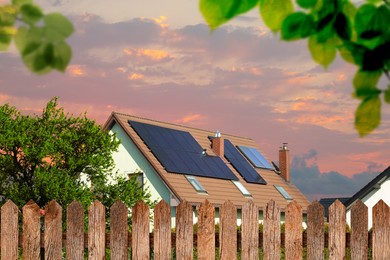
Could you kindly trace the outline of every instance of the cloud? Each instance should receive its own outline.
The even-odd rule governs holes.
[[[294,156],[291,165],[291,178],[293,183],[307,196],[309,200],[318,200],[323,197],[350,197],[363,187],[380,173],[377,168],[385,169],[374,163],[367,166],[367,171],[358,173],[349,178],[336,171],[325,172],[321,172],[317,163],[317,151],[311,148],[307,153]]]

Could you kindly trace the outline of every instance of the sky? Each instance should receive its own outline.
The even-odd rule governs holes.
[[[390,105],[382,105],[382,125],[370,135],[360,139],[354,127],[354,112],[359,102],[352,97],[352,78],[357,68],[338,59],[326,70],[312,61],[306,41],[282,42],[279,35],[272,34],[263,24],[256,10],[243,15],[212,32],[205,23],[198,9],[198,2],[193,0],[118,0],[111,2],[100,0],[38,0],[38,4],[47,12],[61,12],[72,20],[76,30],[69,40],[73,53],[72,61],[65,73],[54,72],[43,76],[34,75],[26,69],[13,46],[8,52],[0,53],[0,104],[9,103],[25,113],[38,114],[52,97],[58,96],[60,105],[68,112],[77,115],[85,113],[102,125],[113,111],[210,130],[219,130],[224,133],[249,137],[255,140],[259,148],[270,161],[278,161],[278,149],[284,141],[288,143],[291,155],[292,181],[312,200],[326,197],[351,196],[378,174],[389,166],[390,142]],[[382,79],[379,84],[384,87],[389,83]]]

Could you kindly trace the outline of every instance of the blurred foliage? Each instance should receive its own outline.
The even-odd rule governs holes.
[[[355,113],[355,126],[360,136],[364,136],[372,131],[380,125],[381,117],[381,102],[380,95],[384,93],[384,101],[390,105],[390,84],[385,88],[378,88],[378,80],[383,74],[390,82],[390,2],[386,0],[367,0],[358,7],[349,0],[296,0],[296,4],[291,0],[199,0],[199,8],[209,27],[213,30],[235,17],[257,7],[264,22],[274,33],[280,33],[281,39],[285,41],[308,39],[308,48],[314,61],[326,68],[333,62],[336,57],[337,53],[347,62],[357,66],[357,71],[353,80],[354,91],[353,96],[361,101]],[[294,3],[297,10],[294,10]]]
[[[24,63],[32,72],[39,74],[44,74],[54,70],[64,72],[71,59],[72,53],[71,47],[65,41],[74,31],[73,25],[66,17],[59,13],[54,13],[44,14],[40,7],[35,4],[32,0],[12,0],[10,4],[6,4],[0,5],[0,51],[7,51],[12,41],[14,41]]]

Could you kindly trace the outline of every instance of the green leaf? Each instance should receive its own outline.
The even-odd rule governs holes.
[[[312,33],[314,26],[314,21],[313,17],[302,12],[296,12],[287,16],[282,23],[281,34],[283,40],[293,40],[300,39],[308,37]]]
[[[15,33],[15,28],[6,26],[2,27],[0,27],[0,51],[4,51],[7,50],[11,42],[12,38]]]
[[[379,71],[366,71],[358,70],[353,79],[353,84],[355,89],[354,96],[360,99],[364,99],[368,97],[375,96],[379,95],[382,92],[376,87],[380,78],[383,72]]]
[[[12,0],[12,4],[14,5],[18,5],[20,6],[26,4],[31,4],[34,2],[31,0]]]
[[[312,8],[317,4],[317,0],[298,0],[296,1],[299,6],[306,9]]]
[[[211,29],[214,29],[226,22],[232,18],[238,15],[246,12],[253,8],[258,4],[258,0],[199,0],[199,8],[204,18]]]
[[[362,64],[362,69],[364,70],[371,71],[375,71],[384,68],[385,64],[389,61],[390,57],[390,41],[376,47],[375,49],[371,50],[367,50],[364,52]]]
[[[18,12],[18,11],[17,7],[8,5],[4,5],[6,6],[0,6],[0,27],[3,26],[13,26],[16,20],[16,16]]]
[[[339,52],[342,58],[346,61],[357,65],[361,67],[363,63],[363,57],[364,55],[367,50],[367,48],[358,44],[346,41],[345,42],[344,40],[343,45],[339,46]]]
[[[351,38],[351,27],[350,22],[345,14],[341,13],[338,13],[336,16],[335,22],[334,24],[334,28],[337,34],[341,39],[346,40],[350,40]]]
[[[22,4],[20,11],[21,9],[22,19],[23,21],[29,24],[34,24],[40,20],[43,16],[43,13],[39,7],[35,5],[31,4],[24,4],[23,6]]]
[[[390,104],[390,86],[389,84],[387,88],[384,92],[384,99],[386,103]]]
[[[326,69],[328,65],[332,63],[336,56],[337,51],[332,39],[330,39],[326,42],[323,43],[318,41],[317,37],[318,36],[314,35],[309,38],[308,45],[310,51],[313,59],[318,63],[325,67]]]
[[[365,99],[361,102],[357,109],[355,113],[355,127],[361,137],[365,136],[371,132],[379,126],[381,119],[381,102],[378,94],[377,96],[372,96]]]
[[[71,22],[66,17],[61,14],[57,13],[53,13],[49,14],[44,17],[45,27],[45,34],[46,38],[50,41],[61,41],[68,37],[73,33],[74,29],[74,28]]]
[[[294,11],[294,7],[292,1],[290,0],[260,0],[260,13],[265,24],[274,32],[278,32],[281,28],[283,20],[290,14]]]
[[[59,71],[64,72],[70,61],[72,56],[72,51],[70,47],[67,43],[63,42],[60,43],[54,46],[54,60],[52,65],[54,69],[56,69]]]

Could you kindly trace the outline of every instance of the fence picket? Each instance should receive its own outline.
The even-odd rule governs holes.
[[[258,259],[258,232],[259,224],[258,220],[259,212],[258,207],[254,204],[252,200],[248,200],[242,207],[242,229],[241,233],[242,249],[241,259],[245,260]]]
[[[351,209],[351,259],[362,260],[366,260],[368,257],[368,210],[366,205],[358,199]]]
[[[56,201],[52,200],[45,208],[44,227],[45,225],[44,238],[45,256],[45,260],[49,260],[53,259],[54,260],[62,258],[62,208]]]
[[[128,259],[128,210],[124,203],[120,201],[116,201],[110,209],[110,215],[111,219],[110,224],[110,253],[111,259],[118,260],[124,260]]]
[[[149,208],[144,201],[138,201],[132,209],[132,259],[146,260],[150,260],[149,236],[149,212],[150,214]]]
[[[176,212],[176,259],[181,260],[193,260],[193,213],[191,204],[186,201],[182,201],[177,207]]]
[[[67,208],[66,227],[66,260],[79,259],[84,259],[84,209],[80,203],[74,200]]]
[[[154,259],[160,259],[162,260],[167,259],[171,259],[171,210],[169,205],[163,200],[155,206],[154,211],[154,221],[155,219],[154,226]]]
[[[322,205],[317,201],[315,201],[308,206],[307,221],[307,259],[324,259],[324,209]]]
[[[263,241],[264,255],[264,259],[268,260],[276,259],[280,259],[280,250],[281,246],[280,231],[280,210],[275,201],[272,200],[267,203],[266,208],[264,214],[264,237]]]
[[[288,259],[295,260],[302,259],[302,207],[298,205],[296,201],[288,203],[286,210],[285,219],[285,258]]]
[[[390,259],[390,247],[388,246],[390,242],[390,210],[387,204],[381,199],[373,208],[373,259],[378,260],[385,260]]]
[[[235,260],[237,257],[237,210],[231,201],[227,201],[221,206],[220,211],[220,229],[219,233],[220,237],[220,248],[219,246],[220,254],[220,260]]]
[[[334,260],[345,259],[346,232],[346,213],[345,206],[337,199],[329,208],[329,244],[328,249],[329,247],[329,260]]]
[[[40,259],[40,239],[41,241],[40,224],[41,213],[39,207],[34,201],[30,200],[22,209],[23,215],[23,246],[22,244],[23,252],[23,259]]]
[[[215,221],[214,217],[215,213],[215,209],[207,199],[200,205],[198,212],[198,230],[197,234],[198,240],[198,258],[204,260],[208,259],[213,260],[215,259]]]
[[[88,259],[96,260],[100,260],[105,258],[105,227],[106,223],[105,216],[105,207],[100,201],[96,200],[90,205],[88,212]]]
[[[14,260],[18,259],[18,209],[16,205],[9,199],[1,208],[1,259]]]

